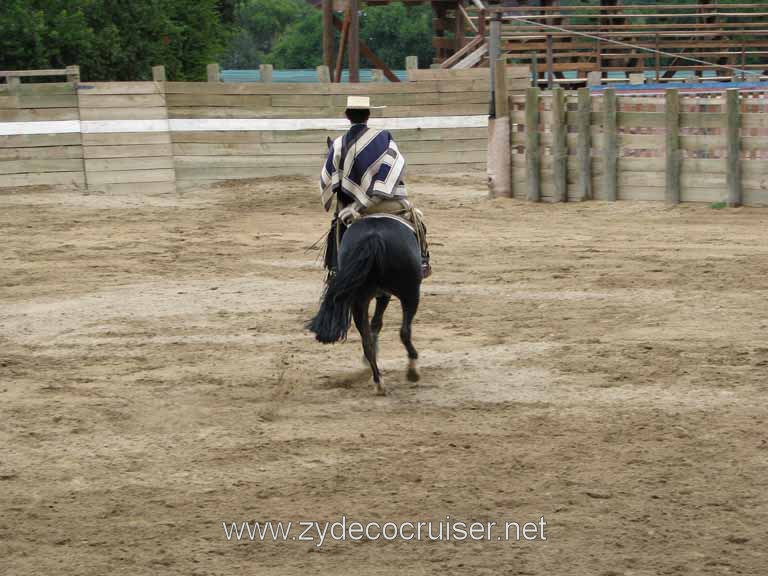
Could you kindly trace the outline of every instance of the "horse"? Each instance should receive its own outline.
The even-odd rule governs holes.
[[[378,339],[383,326],[383,315],[393,295],[400,300],[402,311],[400,338],[408,354],[407,379],[412,382],[419,381],[418,354],[411,340],[411,326],[419,305],[422,278],[420,249],[415,232],[404,223],[392,217],[371,215],[360,219],[348,227],[340,243],[337,271],[329,278],[318,313],[307,324],[307,328],[314,333],[317,340],[327,344],[345,340],[352,320],[361,336],[364,357],[371,369],[373,381],[377,395],[387,395],[377,363]],[[369,304],[375,297],[376,303],[373,319],[369,321]]]

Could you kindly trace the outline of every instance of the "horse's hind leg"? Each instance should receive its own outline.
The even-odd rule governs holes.
[[[373,337],[368,315],[368,309],[370,298],[363,298],[354,302],[352,309],[353,320],[361,336],[364,354],[372,370],[373,379],[377,394],[382,395],[386,395],[386,390],[383,385],[380,372],[377,365],[376,354]]]
[[[378,354],[378,338],[383,326],[383,317],[386,309],[391,299],[391,295],[384,293],[376,297],[376,304],[374,314],[371,322],[371,326],[373,335],[373,340],[376,351]]]
[[[411,324],[418,308],[419,300],[419,293],[415,291],[415,294],[401,298],[401,302],[403,313],[402,323],[400,333],[400,338],[407,351],[409,360],[407,374],[408,381],[417,382],[420,378],[420,374],[418,366],[418,353],[413,345],[411,338]]]

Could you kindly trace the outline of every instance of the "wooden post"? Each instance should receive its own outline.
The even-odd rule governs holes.
[[[577,113],[578,123],[578,143],[577,154],[579,170],[578,191],[578,195],[581,200],[587,200],[592,198],[591,157],[591,95],[588,88],[581,88],[578,92],[578,109]]]
[[[345,15],[340,33],[340,40],[336,63],[335,74],[334,73],[335,82],[342,82],[342,77],[344,54],[349,36],[350,16],[350,9],[348,5]]]
[[[591,71],[587,73],[587,86],[602,86],[602,73],[599,71]]]
[[[333,0],[322,0],[323,47],[323,62],[329,71],[333,69],[334,61],[334,36],[333,13]]]
[[[527,194],[527,200],[533,202],[539,202],[541,197],[540,182],[539,134],[538,130],[539,122],[539,89],[534,87],[526,90],[525,116],[526,146],[526,163],[527,185],[528,189]]]
[[[738,89],[727,89],[726,94],[726,104],[725,109],[727,153],[727,169],[728,205],[732,207],[740,206],[743,201],[742,178],[742,169],[740,157],[740,105]]]
[[[658,32],[655,36],[655,58],[656,78],[656,82],[659,83],[661,76],[661,62],[660,43],[659,36]]]
[[[491,64],[496,63],[499,58],[500,52],[501,24],[501,13],[494,13],[490,27],[490,34],[488,48],[488,60]],[[496,117],[494,92],[495,90],[495,75],[496,65],[489,65],[490,71],[490,84],[489,107],[489,114],[491,118]]]
[[[152,76],[154,82],[166,82],[166,71],[164,65],[152,66]]]
[[[535,52],[531,52],[531,79],[532,77],[531,86],[534,87],[538,87],[539,74],[538,67],[538,61],[537,52],[533,51]]]
[[[330,71],[329,67],[326,65],[321,65],[316,67],[317,75],[319,83],[331,83]]]
[[[12,95],[18,93],[21,83],[20,77],[12,76],[7,76],[6,79],[9,94]]]
[[[611,201],[617,200],[618,171],[618,147],[616,97],[615,89],[609,88],[603,92],[603,121],[604,143],[603,151],[604,165],[604,189],[605,199]]]
[[[666,154],[666,179],[665,198],[668,203],[673,204],[679,203],[681,198],[681,164],[682,160],[680,146],[680,103],[678,90],[674,89],[665,90]]]
[[[219,64],[215,63],[207,64],[207,82],[220,82],[220,71]]]
[[[488,179],[490,192],[492,197],[513,197],[512,182],[510,123],[508,96],[506,80],[506,59],[498,58],[494,63],[494,87],[493,91],[495,100],[494,105],[495,116],[489,117],[488,166]]]
[[[480,10],[478,14],[478,36],[485,37],[486,31],[486,10]]]
[[[459,51],[464,46],[466,33],[465,20],[461,12],[461,0],[456,0],[454,15],[455,22],[454,23],[454,45],[455,51]]]
[[[259,68],[260,72],[260,82],[269,83],[273,82],[273,65],[269,64],[261,64]]]
[[[551,34],[548,34],[546,38],[546,55],[547,77],[547,84],[549,89],[552,89],[554,86],[554,65],[553,42],[553,38]]]
[[[372,75],[372,81],[375,82],[386,82],[387,80],[384,75],[383,71],[378,69],[374,69],[371,71]]]
[[[359,83],[360,50],[359,25],[359,0],[348,0],[350,15],[349,36],[348,40],[349,76],[349,82]]]
[[[418,69],[418,56],[412,55],[406,57],[406,65],[405,63],[406,70],[417,69]]]
[[[80,79],[80,69],[78,65],[66,66],[67,76],[67,82],[75,83],[79,83]]]
[[[567,183],[567,156],[567,131],[566,104],[564,92],[562,88],[559,87],[552,90],[552,115],[553,119],[552,128],[552,147],[551,147],[553,163],[554,193],[554,202],[567,202],[568,198]]]

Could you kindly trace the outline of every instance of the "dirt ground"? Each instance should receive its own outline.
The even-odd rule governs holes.
[[[360,362],[359,337],[332,347],[318,345],[302,327],[317,307],[322,278],[316,251],[307,250],[328,225],[312,179],[251,182],[162,196],[116,196],[40,190],[5,191],[0,197],[0,571],[8,575],[441,574],[620,576],[764,574],[768,559],[768,392],[768,210],[645,203],[527,204],[512,200],[488,200],[481,177],[468,175],[413,178],[409,189],[428,217],[435,273],[424,285],[413,340],[421,355],[422,381],[413,385],[405,379],[406,355],[398,340],[399,308],[394,301],[386,316],[381,352],[390,397],[377,397]],[[225,539],[222,521],[338,521],[342,515],[354,521],[525,521],[546,518],[546,542],[453,541],[236,542]]]

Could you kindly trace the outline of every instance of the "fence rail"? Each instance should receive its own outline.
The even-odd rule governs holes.
[[[617,94],[615,90],[566,92],[561,87],[545,93],[531,87],[524,96],[509,96],[511,188],[515,197],[536,201],[627,200],[647,200],[725,202],[730,205],[768,205],[768,92],[741,93],[736,89],[705,95],[681,95],[676,89],[653,95]]]

